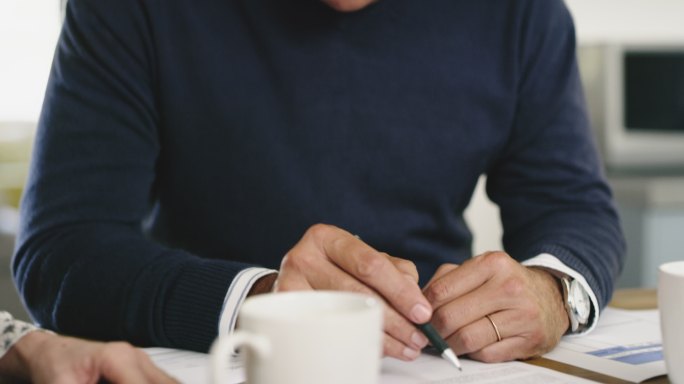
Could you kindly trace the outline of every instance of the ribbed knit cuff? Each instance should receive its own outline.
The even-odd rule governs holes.
[[[217,335],[218,324],[226,293],[234,277],[242,270],[253,266],[242,263],[237,263],[214,260],[197,260],[199,261],[186,264],[176,280],[175,284],[166,301],[166,306],[163,310],[163,321],[164,338],[168,340],[170,347],[179,348],[202,352],[207,352]]]

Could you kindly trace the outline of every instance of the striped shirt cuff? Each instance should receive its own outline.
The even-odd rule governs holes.
[[[233,280],[225,297],[220,317],[218,332],[219,337],[230,334],[234,330],[239,309],[254,283],[260,278],[270,274],[277,273],[276,270],[254,267],[250,267],[239,272]]]

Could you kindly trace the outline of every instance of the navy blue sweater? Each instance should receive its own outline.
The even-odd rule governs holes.
[[[331,223],[359,235],[374,248],[415,262],[425,283],[442,262],[460,263],[471,256],[471,236],[462,216],[480,174],[488,174],[487,193],[501,208],[505,250],[520,261],[547,251],[586,277],[603,307],[609,299],[625,251],[618,221],[591,138],[575,61],[573,21],[561,0],[383,0],[359,12],[340,15],[316,0],[71,0],[56,53],[39,126],[31,172],[22,206],[22,226],[13,265],[16,282],[35,321],[56,331],[100,339],[126,339],[138,344],[206,350],[216,334],[218,318],[226,291],[236,273],[247,266],[278,267],[281,259],[312,223]]]

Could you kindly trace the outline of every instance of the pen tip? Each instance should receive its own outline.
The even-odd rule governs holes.
[[[457,368],[462,372],[462,368],[460,363],[457,357],[451,348],[448,348],[443,352],[442,356],[450,362]]]

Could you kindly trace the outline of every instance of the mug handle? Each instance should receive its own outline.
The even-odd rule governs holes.
[[[210,350],[211,375],[210,382],[215,384],[219,384],[227,382],[228,378],[226,377],[229,371],[229,356],[233,355],[238,347],[244,346],[250,349],[259,357],[267,357],[271,351],[271,346],[269,341],[266,337],[242,330],[237,330],[226,336],[217,338],[214,342]]]

